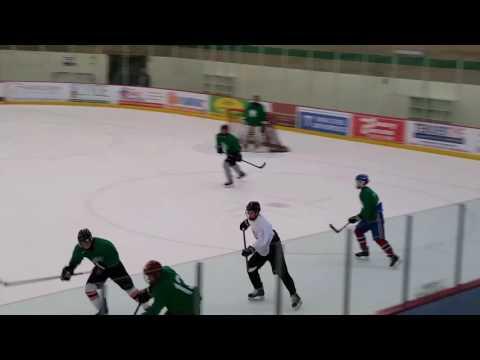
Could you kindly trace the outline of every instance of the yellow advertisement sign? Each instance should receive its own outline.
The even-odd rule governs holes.
[[[210,96],[210,112],[212,113],[225,115],[226,110],[231,110],[244,111],[246,107],[247,103],[245,100],[226,97],[214,96]]]

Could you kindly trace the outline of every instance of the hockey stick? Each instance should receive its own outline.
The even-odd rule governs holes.
[[[252,166],[257,168],[262,169],[266,166],[266,162],[265,162],[261,165],[256,165],[245,160],[242,160],[242,162],[244,162]]]
[[[246,249],[247,248],[246,243],[245,230],[242,231],[243,235],[243,239],[244,249]],[[247,271],[248,273],[248,259],[249,258],[245,257]]]
[[[347,222],[344,226],[339,229],[337,229],[331,224],[329,224],[330,227],[334,232],[339,233],[345,229],[349,224],[349,222]]]
[[[138,312],[141,305],[141,304],[140,302],[137,306],[135,311],[133,315],[137,315]]]
[[[11,286],[15,286],[29,284],[33,283],[46,281],[51,280],[59,279],[62,277],[60,276],[48,276],[50,277],[45,277],[32,279],[16,281],[9,282],[1,280],[0,281],[0,285],[7,286],[5,287]],[[89,271],[85,272],[81,272],[73,274],[72,275],[72,276],[76,276],[86,274],[91,272]]]

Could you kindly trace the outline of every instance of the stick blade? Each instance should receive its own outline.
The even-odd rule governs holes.
[[[329,224],[329,226],[334,232],[338,233],[341,232],[337,229],[331,224]]]
[[[265,167],[266,166],[266,162],[265,162],[260,166],[258,167],[261,168],[261,169]]]

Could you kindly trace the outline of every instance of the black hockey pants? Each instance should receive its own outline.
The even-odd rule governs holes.
[[[257,289],[264,288],[259,273],[259,269],[268,261],[270,262],[272,269],[274,275],[279,275],[282,281],[289,292],[292,295],[296,294],[296,290],[294,282],[288,271],[287,267],[281,242],[278,234],[274,230],[274,236],[270,244],[269,254],[266,256],[262,256],[256,252],[253,255],[248,261],[248,275],[254,288]]]

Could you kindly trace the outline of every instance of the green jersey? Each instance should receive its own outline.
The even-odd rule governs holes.
[[[225,134],[219,133],[216,137],[216,143],[217,149],[224,147],[223,148],[224,152],[228,154],[235,153],[240,153],[241,151],[241,147],[239,142],[237,138],[233,135],[229,133]]]
[[[83,258],[87,258],[93,262],[97,266],[103,268],[109,268],[118,265],[120,261],[118,253],[114,245],[110,241],[101,238],[93,237],[92,244],[90,249],[86,250],[78,245],[75,246],[69,265],[74,270],[81,262]]]
[[[363,220],[370,221],[377,221],[377,212],[382,209],[379,206],[379,198],[377,194],[370,188],[365,186],[361,189],[360,194],[360,200],[363,206],[361,211],[358,216]]]
[[[264,109],[262,104],[254,102],[250,102],[245,111],[245,122],[246,120],[247,125],[254,126],[261,126],[262,124],[266,119],[266,113]]]
[[[162,309],[166,307],[168,311],[168,314],[177,315],[193,315],[198,313],[199,296],[196,288],[192,288],[185,284],[179,275],[171,268],[165,265],[160,271],[160,275],[158,281],[148,289],[154,300],[153,305],[147,309],[143,315],[158,315]]]

